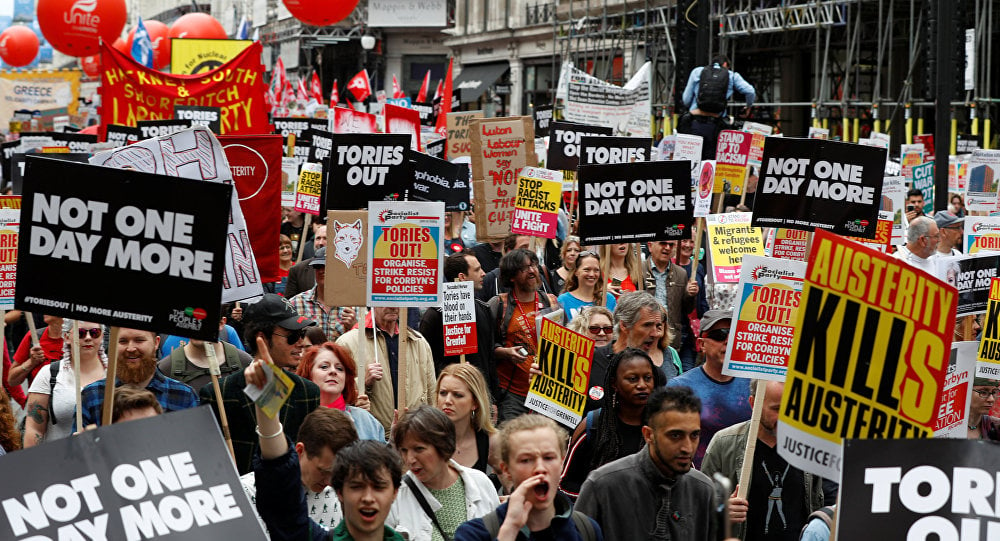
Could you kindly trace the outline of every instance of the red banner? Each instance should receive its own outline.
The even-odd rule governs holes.
[[[264,69],[260,61],[262,47],[259,42],[253,44],[232,60],[213,71],[195,75],[174,75],[147,68],[106,44],[102,45],[101,57],[104,68],[100,93],[102,106],[101,113],[103,133],[107,124],[136,126],[136,121],[172,119],[175,105],[193,105],[217,107],[221,109],[221,134],[250,134],[271,132],[265,100],[266,85],[263,78]]]
[[[282,147],[283,139],[281,135],[259,135],[255,136],[222,136],[218,137],[229,162],[241,208],[245,217],[252,247],[262,281],[266,283],[280,280],[277,247],[279,243],[279,228],[275,225],[280,223],[281,217],[280,203]]]

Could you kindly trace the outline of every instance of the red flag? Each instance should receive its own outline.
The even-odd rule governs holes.
[[[304,79],[300,77],[297,82],[297,86],[296,99],[301,102],[305,102],[308,101],[308,96],[306,90]]]
[[[270,89],[273,107],[279,107],[283,106],[284,89],[287,82],[285,68],[282,59],[279,57],[274,67],[272,75],[272,83]]]
[[[330,108],[336,107],[339,102],[338,82],[339,81],[335,80],[331,91],[330,100]]]
[[[429,90],[429,86],[430,70],[428,70],[424,77],[417,97],[416,102],[421,103],[426,103],[427,94]]]
[[[296,99],[295,92],[290,80],[286,79],[282,94],[281,103],[281,107],[287,107],[290,103]]]
[[[393,74],[393,98],[396,99],[405,97],[405,93],[401,90],[399,85],[395,74]]]
[[[367,70],[362,70],[348,81],[347,88],[359,102],[364,102],[371,94],[371,86]]]
[[[435,102],[441,97],[442,93],[442,87],[443,81],[439,80],[438,84],[436,88],[434,96],[432,101]]]
[[[317,72],[314,70],[312,74],[310,87],[311,97],[315,99],[317,103],[322,104],[323,99],[321,82]]]
[[[436,123],[435,130],[441,137],[447,137],[447,128],[446,119],[447,113],[451,112],[452,104],[453,84],[452,80],[453,66],[453,58],[450,60],[443,86],[443,93],[441,99],[441,104]]]

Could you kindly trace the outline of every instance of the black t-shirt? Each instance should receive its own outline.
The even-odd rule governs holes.
[[[748,496],[749,506],[745,541],[797,541],[810,510],[805,507],[804,480],[802,471],[790,465],[778,455],[777,450],[765,444],[757,439],[752,480]]]

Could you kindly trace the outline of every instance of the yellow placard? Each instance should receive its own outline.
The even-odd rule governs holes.
[[[977,355],[977,364],[976,375],[993,379],[1000,379],[1000,278],[993,277],[991,281],[986,313],[984,317],[982,334]]]
[[[232,40],[171,38],[171,73],[181,75],[189,75],[203,73],[216,69],[237,56],[254,42],[250,40]]]
[[[539,340],[539,350],[537,358],[542,375],[533,378],[525,405],[531,409],[549,417],[569,427],[574,427],[580,422],[586,402],[586,393],[589,382],[594,346],[594,341],[590,338],[570,330],[547,318],[543,318]]]

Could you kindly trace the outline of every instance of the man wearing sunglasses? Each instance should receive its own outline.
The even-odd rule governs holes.
[[[294,370],[298,366],[303,350],[302,340],[307,327],[315,325],[313,321],[297,313],[288,300],[276,294],[266,293],[260,301],[246,306],[244,310],[244,340],[248,352],[256,358],[258,354],[256,340],[259,336],[267,343],[270,354],[277,368],[281,368],[294,384],[291,394],[279,412],[280,420],[286,435],[296,442],[299,428],[306,415],[320,405],[320,390],[316,384],[295,374]],[[247,384],[243,370],[218,380],[232,439],[237,469],[242,476],[253,470],[251,460],[259,443],[255,429],[257,425],[253,401],[242,392]],[[217,411],[213,386],[210,382],[202,388],[199,393],[202,404],[210,404]]]
[[[988,415],[993,407],[1000,392],[1000,382],[985,378],[975,377],[973,383],[973,390],[970,403],[968,421],[968,439],[985,439],[995,441],[1000,441],[1000,418]]]
[[[701,400],[703,405],[701,419],[702,436],[694,460],[695,466],[700,469],[707,446],[717,431],[750,419],[752,411],[749,400],[749,379],[722,375],[722,369],[725,357],[732,318],[732,310],[708,310],[700,321],[700,335],[698,342],[704,356],[704,362],[699,366],[679,376],[668,381],[668,386],[679,385],[691,387]]]

